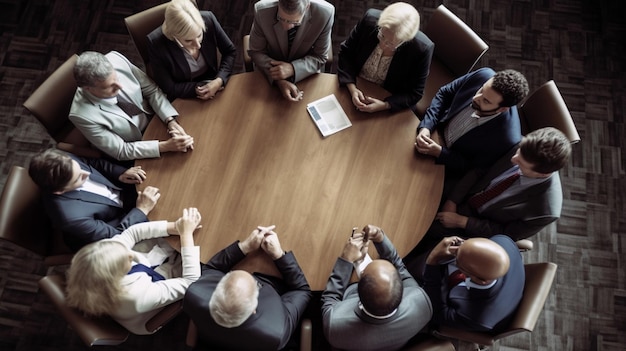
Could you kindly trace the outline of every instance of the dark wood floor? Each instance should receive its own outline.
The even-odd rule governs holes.
[[[497,69],[514,68],[526,74],[532,89],[550,79],[555,80],[571,111],[582,139],[574,148],[572,160],[561,172],[565,198],[562,218],[533,238],[536,249],[525,254],[526,262],[551,261],[559,265],[555,284],[534,332],[502,340],[493,350],[626,350],[626,184],[625,170],[626,158],[624,121],[626,72],[626,23],[623,19],[626,8],[624,0],[445,0],[444,4],[479,33],[491,47],[479,64]],[[11,165],[26,166],[32,153],[54,144],[43,128],[20,106],[30,93],[57,67],[71,55],[85,50],[120,51],[141,67],[141,62],[124,27],[122,18],[161,2],[156,0],[0,0],[0,187],[4,184]],[[39,258],[10,244],[0,242],[0,350],[83,350],[83,344],[56,314],[52,305],[38,289],[36,281],[48,271]],[[235,44],[240,48],[241,38],[251,27],[253,0],[199,0],[200,7],[213,11]],[[133,337],[119,349],[182,350],[185,321],[182,317],[152,337]],[[337,13],[333,36],[335,50],[367,7],[384,7],[389,1],[373,0],[334,1]],[[443,1],[413,1],[426,23],[435,7]],[[242,70],[241,53],[239,49],[236,69]]]

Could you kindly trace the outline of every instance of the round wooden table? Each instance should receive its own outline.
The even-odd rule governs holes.
[[[311,76],[297,85],[304,91],[304,100],[295,103],[285,100],[275,87],[270,87],[260,72],[233,75],[225,90],[209,101],[177,99],[173,104],[179,112],[179,122],[195,140],[194,150],[186,153],[165,153],[159,159],[136,160],[149,174],[139,190],[150,184],[159,188],[162,196],[148,218],[175,220],[185,207],[197,207],[202,215],[202,227],[195,235],[196,242],[201,248],[201,260],[206,262],[217,252],[236,240],[243,240],[259,225],[275,225],[283,250],[293,251],[313,290],[323,290],[333,266],[353,228],[373,224],[383,228],[402,256],[409,252],[423,236],[433,219],[442,193],[444,170],[430,158],[416,156],[413,150],[415,131],[419,121],[409,109],[393,114],[389,112],[370,114],[356,111],[346,88],[340,88],[336,75],[322,73]],[[352,123],[352,127],[323,138],[306,110],[307,103],[334,93]],[[260,251],[247,257],[239,267],[252,271],[277,272],[271,261]],[[164,124],[154,117],[143,138],[164,140],[168,137]],[[359,88],[369,95],[382,98],[389,94],[376,85],[359,82]],[[371,244],[370,255],[375,256],[375,248]]]

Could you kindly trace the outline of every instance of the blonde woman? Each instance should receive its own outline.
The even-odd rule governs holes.
[[[168,5],[165,11],[165,18],[162,26],[156,29],[147,36],[148,41],[149,63],[155,81],[167,95],[169,100],[173,100],[177,98],[198,98],[204,100],[211,99],[225,86],[232,71],[236,53],[236,48],[222,28],[213,13],[209,11],[199,11],[190,0],[173,0]],[[218,48],[221,55],[221,61],[218,63]]]
[[[150,334],[145,326],[146,322],[167,305],[182,299],[189,285],[200,277],[199,246],[194,246],[193,233],[199,225],[201,216],[196,208],[183,209],[183,215],[176,222],[156,221],[137,224],[130,227],[122,233],[111,238],[92,243],[79,250],[74,257],[68,271],[67,294],[68,305],[79,309],[89,315],[109,315],[131,332],[135,334]],[[161,267],[152,268],[154,259],[162,253],[158,246],[153,249],[150,255],[131,250],[135,244],[147,239],[166,237],[170,235],[180,235],[182,263],[182,276],[178,278],[169,278],[171,272]]]
[[[371,113],[386,110],[397,111],[414,105],[421,99],[428,74],[434,47],[432,41],[423,33],[419,31],[420,21],[419,13],[411,4],[398,2],[388,6],[383,10],[369,9],[353,29],[347,39],[341,43],[338,64],[338,76],[340,85],[348,87],[354,105],[358,110]],[[357,76],[380,85],[393,95],[386,97],[365,96],[356,84]]]

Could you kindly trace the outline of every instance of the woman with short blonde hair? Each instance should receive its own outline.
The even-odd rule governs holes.
[[[166,7],[163,24],[147,35],[148,43],[149,65],[153,78],[159,86],[167,95],[170,100],[178,98],[195,98],[206,100],[214,98],[217,93],[224,88],[232,72],[236,51],[235,47],[222,28],[213,13],[209,11],[199,11],[191,0],[172,0]],[[218,61],[218,51],[222,59]]]
[[[420,21],[419,12],[411,5],[402,1],[388,5],[384,10],[369,9],[353,29],[347,39],[341,43],[338,62],[338,76],[340,85],[347,87],[357,110],[370,113],[386,110],[396,111],[414,106],[422,97],[434,48],[432,41],[423,33],[419,31]],[[386,97],[366,96],[357,86],[357,77],[378,84],[392,94]]]

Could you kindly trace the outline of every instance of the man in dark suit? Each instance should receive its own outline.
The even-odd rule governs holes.
[[[424,275],[424,288],[431,300],[433,311],[432,323],[437,326],[443,325],[468,331],[489,332],[500,332],[508,326],[522,298],[525,280],[525,271],[521,255],[515,243],[506,235],[496,235],[490,238],[473,238],[465,240],[458,237],[446,237],[429,254]]]
[[[211,349],[228,350],[279,350],[286,346],[301,317],[312,295],[307,281],[293,254],[282,249],[276,233],[273,232],[274,226],[257,228],[242,242],[237,241],[216,254],[202,269],[202,274],[199,280],[189,286],[184,299],[184,309],[198,329],[199,341]],[[230,270],[249,253],[261,248],[274,262],[282,276],[283,280],[258,273],[250,274],[244,270]]]
[[[160,196],[158,188],[147,186],[143,192],[136,193],[133,184],[140,184],[146,179],[146,172],[139,167],[126,168],[102,159],[81,158],[56,149],[48,149],[35,155],[30,161],[29,175],[42,191],[44,207],[54,226],[63,232],[64,241],[71,250],[76,251],[88,243],[115,236],[134,224],[148,221],[147,216],[156,204]]]
[[[528,85],[524,75],[512,69],[496,72],[489,68],[482,68],[455,80],[439,89],[418,128],[415,146],[418,153],[435,157],[436,163],[446,165],[446,179],[456,179],[473,167],[488,167],[521,140],[521,128],[516,106],[528,93]],[[441,145],[431,138],[431,133],[437,129],[442,140]]]
[[[296,83],[313,74],[320,72],[326,63],[331,45],[331,33],[334,20],[334,5],[322,0],[267,0],[255,2],[254,19],[250,34],[250,46],[248,52],[255,65],[255,69],[262,71],[268,79],[270,83],[276,85],[285,98],[291,101],[298,101],[302,99],[302,92],[297,88]]]

